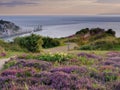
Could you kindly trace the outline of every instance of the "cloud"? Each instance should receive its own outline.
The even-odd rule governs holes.
[[[85,2],[90,2],[95,0],[90,0],[92,1],[88,0],[3,0],[5,1],[0,1],[0,6],[6,6],[4,7],[8,6],[7,7],[13,6],[11,7],[17,6],[30,5],[38,4],[39,5],[49,5],[54,4],[56,7],[56,5],[65,4],[63,5],[67,4],[66,5],[70,4],[74,4],[73,5],[77,3],[78,4],[80,4],[82,1],[82,3]]]
[[[108,13],[114,13],[118,12],[119,14],[120,10],[119,11],[120,7],[120,0],[0,0],[0,14],[33,14],[31,15],[35,14],[39,15],[44,14],[42,15],[51,14],[73,14],[71,15],[76,14],[91,14]]]
[[[33,5],[38,3],[29,1],[24,1],[20,0],[22,1],[16,0],[12,0],[10,1],[3,1],[5,2],[0,1],[0,6],[6,6],[11,7],[15,6],[28,5]]]
[[[117,3],[115,4],[120,4],[120,0],[98,0],[95,2],[100,3],[115,3],[113,4]]]

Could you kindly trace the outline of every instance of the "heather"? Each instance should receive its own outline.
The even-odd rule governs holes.
[[[13,90],[119,90],[120,88],[120,52],[106,52],[104,56],[93,53],[86,53],[80,52],[82,53],[74,54],[68,54],[64,53],[60,54],[56,53],[47,55],[48,54],[30,54],[32,55],[26,54],[22,55],[12,58],[7,62],[5,64],[0,74],[0,89],[3,90],[8,90],[6,89]]]

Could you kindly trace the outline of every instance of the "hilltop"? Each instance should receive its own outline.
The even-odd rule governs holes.
[[[77,32],[73,35],[63,38],[61,39],[65,42],[73,42],[78,44],[79,46],[79,48],[77,49],[84,50],[120,50],[120,38],[116,37],[116,32],[114,30],[110,29],[107,30],[99,28],[95,28],[89,29],[90,28],[87,28],[83,29]]]

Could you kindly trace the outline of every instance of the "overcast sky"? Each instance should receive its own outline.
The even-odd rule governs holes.
[[[105,14],[119,14],[120,16],[120,0],[0,0],[0,14],[3,15],[16,15],[14,14],[19,15],[88,15]]]

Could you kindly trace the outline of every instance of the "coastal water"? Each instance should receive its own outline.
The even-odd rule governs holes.
[[[0,16],[0,19],[7,20],[13,22],[22,28],[23,31],[26,31],[33,30],[36,26],[41,25],[42,25],[43,30],[41,31],[36,32],[34,33],[42,35],[44,36],[57,37],[57,38],[59,37],[63,37],[71,35],[75,33],[75,32],[81,30],[79,29],[88,28],[97,28],[97,27],[105,29],[112,29],[116,31],[116,36],[119,37],[120,37],[120,16]]]

